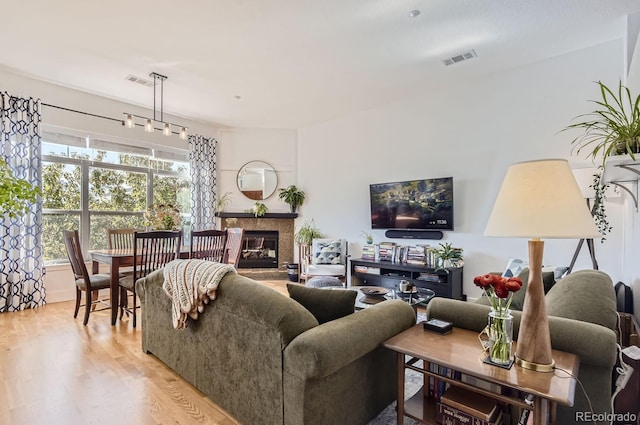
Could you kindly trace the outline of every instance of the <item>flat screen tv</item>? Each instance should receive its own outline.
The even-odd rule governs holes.
[[[453,177],[447,177],[388,183],[370,184],[371,229],[409,229],[432,230],[453,230],[453,219],[454,215],[453,202]]]

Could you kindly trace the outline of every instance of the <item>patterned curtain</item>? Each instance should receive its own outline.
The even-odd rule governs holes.
[[[201,135],[189,135],[190,154],[189,152],[192,183],[191,189],[192,215],[191,225],[192,230],[197,230],[212,229],[216,228],[215,206],[216,198],[216,153],[217,141],[212,138],[208,138]]]
[[[2,221],[2,235],[0,235],[0,312],[17,311],[41,306],[45,304],[45,290],[43,280],[44,268],[43,264],[42,229],[42,202],[40,198],[24,216],[12,219],[5,215]],[[14,97],[6,92],[0,92],[0,153],[12,171],[16,178],[27,180],[33,185],[40,186],[41,158],[41,141],[39,132],[41,103],[39,99]]]

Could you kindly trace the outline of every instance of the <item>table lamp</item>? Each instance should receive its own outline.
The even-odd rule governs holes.
[[[567,161],[559,159],[550,159],[524,162],[513,164],[508,169],[499,192],[485,230],[485,236],[518,238],[529,238],[529,279],[522,313],[515,357],[515,363],[524,368],[544,372],[552,371],[554,366],[552,355],[548,319],[546,313],[542,275],[542,266],[544,243],[540,238],[573,239],[601,237]]]

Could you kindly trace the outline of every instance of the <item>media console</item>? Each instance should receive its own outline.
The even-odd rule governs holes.
[[[436,269],[422,265],[384,261],[374,261],[359,259],[350,259],[351,286],[379,286],[389,288],[397,288],[401,280],[406,280],[421,288],[425,288],[433,290],[437,296],[462,300],[466,300],[466,296],[462,292],[463,267]]]

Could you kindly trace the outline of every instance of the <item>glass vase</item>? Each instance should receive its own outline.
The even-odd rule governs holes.
[[[511,361],[512,356],[511,353],[513,329],[513,317],[508,311],[500,311],[492,310],[489,314],[488,318],[489,340],[489,359],[492,363],[500,365],[508,365]]]

